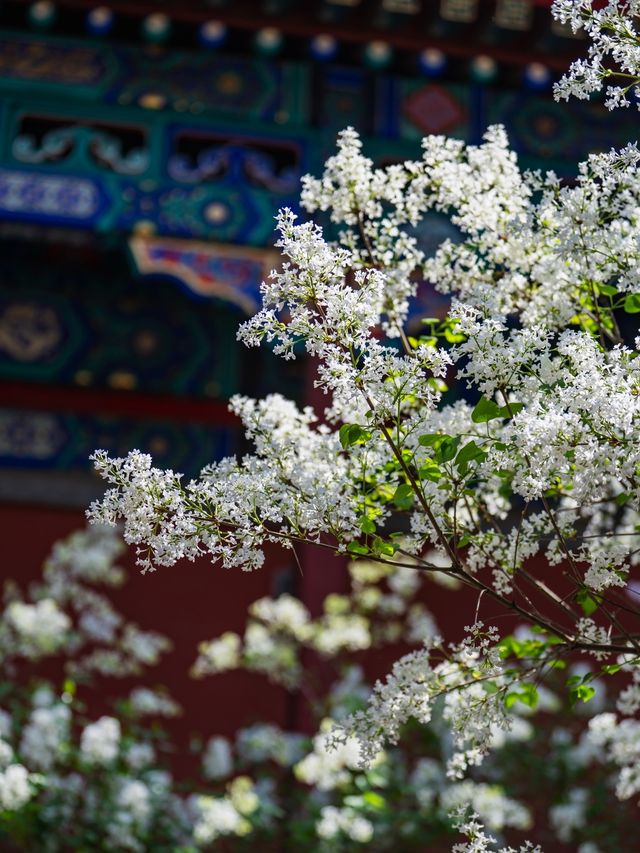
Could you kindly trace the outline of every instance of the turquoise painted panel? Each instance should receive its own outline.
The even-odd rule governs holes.
[[[487,124],[502,123],[507,127],[512,144],[521,156],[522,162],[529,166],[553,168],[563,174],[573,174],[579,162],[593,152],[609,150],[613,147],[621,147],[637,137],[638,118],[635,110],[618,110],[613,113],[607,110],[601,101],[556,103],[549,96],[520,92],[499,92],[494,90],[487,93],[485,115]]]
[[[156,465],[183,473],[187,479],[195,477],[204,466],[235,451],[236,429],[167,422],[148,422],[98,414],[94,415],[82,415],[14,409],[0,407],[0,467],[68,471],[87,471],[91,466],[89,455],[98,447],[107,450],[113,455],[125,455],[134,447],[151,454]]]
[[[29,242],[2,241],[0,257],[0,378],[66,385],[125,390],[154,394],[226,399],[238,390],[240,348],[235,342],[236,328],[244,315],[212,299],[195,301],[168,279],[154,278],[136,280],[129,271],[124,249],[112,250],[91,246],[36,245]]]
[[[245,57],[220,56],[205,50],[182,51],[156,46],[138,47],[107,44],[87,39],[58,38],[44,35],[30,36],[0,31],[0,88],[3,92],[27,95],[34,92],[61,97],[66,103],[91,101],[89,113],[93,113],[97,101],[120,106],[134,106],[151,111],[167,111],[197,115],[212,113],[230,120],[268,121],[302,126],[309,122],[309,67],[304,63],[286,62]]]

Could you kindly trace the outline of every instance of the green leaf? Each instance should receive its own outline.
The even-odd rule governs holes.
[[[424,447],[429,447],[433,449],[433,455],[437,463],[441,463],[449,461],[454,458],[461,439],[459,435],[454,437],[440,432],[435,434],[425,434],[419,437],[419,444]]]
[[[471,415],[473,423],[484,423],[496,418],[500,417],[501,408],[493,401],[483,396],[479,401],[473,410]]]
[[[441,433],[437,433],[435,434],[424,434],[419,437],[418,441],[421,446],[426,447],[432,447],[439,446],[443,440],[447,438],[452,438],[449,435]]]
[[[618,293],[618,289],[613,285],[599,284],[598,289],[603,295],[612,296],[616,295]]]
[[[369,790],[364,793],[362,798],[369,806],[377,810],[382,810],[385,806],[385,799],[381,795],[376,792]]]
[[[506,709],[510,709],[518,701],[524,704],[531,709],[535,709],[538,703],[539,696],[537,688],[532,684],[526,682],[521,684],[519,690],[511,692],[506,695],[504,700]]]
[[[527,706],[535,710],[539,700],[539,696],[537,688],[532,684],[526,683],[522,685],[522,689],[520,695],[520,701]]]
[[[614,674],[621,670],[621,665],[617,664],[613,664],[611,665],[603,665],[601,668],[602,672],[606,674]]]
[[[504,660],[513,654],[517,657],[522,657],[522,651],[523,643],[511,635],[503,637],[498,645],[498,649],[502,660]]]
[[[498,493],[503,499],[508,500],[510,499],[513,493],[511,486],[507,483],[503,483],[498,489]]]
[[[498,418],[509,418],[516,414],[524,408],[524,404],[519,402],[511,402],[507,405],[501,406],[485,397],[482,397],[472,412],[472,420],[476,423],[483,423]]]
[[[579,700],[583,702],[588,702],[596,693],[596,689],[588,684],[597,677],[597,673],[589,672],[582,676],[578,675],[571,676],[566,683],[569,688],[570,703],[573,705]]]
[[[576,593],[575,598],[576,602],[579,604],[586,616],[589,616],[597,610],[602,600],[594,593],[589,592],[587,589],[583,588]]]
[[[375,533],[376,527],[374,521],[367,516],[361,516],[359,524],[361,529],[363,533],[370,534]]]
[[[497,646],[501,657],[504,660],[511,656],[513,656],[519,659],[530,658],[536,659],[542,657],[549,647],[563,641],[554,635],[546,636],[542,639],[528,638],[519,640],[512,635],[506,635]]]
[[[428,480],[434,482],[436,482],[441,479],[443,475],[438,466],[434,463],[427,463],[419,469],[418,474],[421,480]]]
[[[366,784],[366,789],[370,789],[372,787],[385,787],[388,783],[384,773],[376,769],[366,771],[366,776],[362,777]],[[365,790],[365,787],[361,787],[361,790]]]
[[[504,406],[500,408],[500,417],[509,418],[516,414],[524,408],[524,404],[519,402],[510,402],[509,404]]]
[[[369,548],[356,541],[348,543],[347,552],[351,554],[358,555],[367,555],[370,553]]]
[[[626,313],[640,313],[640,293],[631,293],[626,296],[623,306]]]
[[[401,484],[397,486],[394,495],[394,500],[401,499],[401,500],[413,495],[413,491],[410,484]]]
[[[504,704],[507,709],[511,709],[519,699],[519,694],[514,692],[507,694],[504,699]]]
[[[373,540],[371,548],[373,552],[377,554],[392,557],[396,552],[398,546],[381,538],[378,536]]]
[[[396,489],[392,501],[399,509],[408,509],[413,505],[414,494],[412,486],[408,484],[400,484]]]
[[[464,334],[453,332],[448,328],[444,328],[444,336],[447,342],[452,343],[458,343],[466,340],[466,336]]]
[[[342,448],[346,448],[349,444],[349,431],[351,427],[351,424],[344,424],[339,431],[339,437]]]
[[[446,436],[441,443],[435,450],[434,456],[437,462],[441,463],[445,463],[454,459],[461,440],[461,436],[452,437]]]
[[[487,458],[487,453],[472,440],[460,449],[456,457],[456,466],[461,474],[465,475],[471,462],[476,461],[480,462]]]
[[[371,432],[367,429],[358,424],[344,424],[340,429],[339,436],[342,447],[346,449],[348,447],[357,444],[363,444],[371,438]]]
[[[579,700],[586,703],[595,695],[596,691],[594,687],[588,685],[580,684],[570,690],[570,700],[572,705],[576,703]]]

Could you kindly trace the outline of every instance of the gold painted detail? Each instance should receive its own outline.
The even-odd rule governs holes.
[[[63,330],[56,312],[51,307],[30,303],[11,303],[5,307],[0,316],[0,348],[16,361],[31,363],[45,359],[57,349],[63,337]]]

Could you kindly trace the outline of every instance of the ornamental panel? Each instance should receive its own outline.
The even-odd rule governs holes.
[[[96,225],[106,206],[106,198],[98,182],[94,180],[70,175],[53,175],[42,172],[0,169],[0,217],[52,222],[89,227]]]
[[[562,174],[574,174],[578,162],[587,158],[589,154],[599,150],[606,151],[626,144],[637,133],[637,119],[634,112],[619,110],[612,114],[600,102],[581,102],[574,100],[568,103],[556,103],[548,96],[530,93],[489,90],[486,95],[486,111],[485,116],[487,124],[501,123],[506,125],[513,148],[525,159],[526,165],[544,168],[554,168]]]
[[[0,35],[0,73],[5,87],[9,82],[19,87],[28,87],[37,84],[39,90],[67,91],[71,90],[76,94],[83,94],[104,84],[113,71],[114,63],[108,50],[72,40],[37,39],[12,33]]]
[[[0,379],[7,379],[163,394],[225,399],[238,390],[238,348],[235,344],[235,330],[243,315],[222,306],[220,300],[208,298],[195,303],[165,275],[136,280],[128,269],[124,251],[90,246],[39,245],[24,241],[3,241],[0,254]]]
[[[165,422],[138,421],[114,416],[59,413],[0,408],[0,466],[15,469],[53,470],[75,472],[88,471],[90,467],[89,455],[98,447],[108,450],[112,455],[125,455],[133,446],[153,455],[155,464],[183,473],[186,478],[193,478],[207,463],[234,453],[237,431],[232,428]]]

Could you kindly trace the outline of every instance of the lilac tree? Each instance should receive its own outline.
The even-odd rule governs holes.
[[[113,486],[90,510],[92,520],[124,523],[127,542],[137,545],[143,570],[206,554],[228,566],[251,570],[262,565],[264,543],[275,542],[292,551],[302,542],[392,568],[446,576],[477,592],[476,618],[461,638],[425,634],[422,648],[397,661],[386,681],[375,686],[367,706],[337,726],[327,742],[337,748],[356,737],[364,766],[398,738],[408,719],[428,724],[437,701],[442,701],[455,748],[448,762],[448,776],[459,781],[490,752],[497,731],[510,731],[516,705],[536,706],[540,682],[581,655],[591,668],[567,679],[569,701],[587,705],[596,693],[596,677],[614,676],[618,710],[584,717],[592,742],[618,769],[616,793],[624,799],[640,792],[639,723],[633,718],[640,706],[640,623],[633,577],[640,558],[640,338],[627,333],[640,309],[640,152],[635,145],[587,158],[571,185],[554,175],[522,172],[502,126],[493,126],[478,147],[436,135],[425,139],[421,159],[374,170],[354,129],[344,130],[322,176],[303,180],[302,204],[310,214],[324,210],[337,228],[338,238],[329,242],[318,225],[283,210],[277,219],[283,263],[263,286],[263,308],[240,328],[238,338],[251,347],[266,341],[286,360],[303,350],[318,361],[318,384],[328,398],[322,418],[274,394],[261,402],[237,396],[231,403],[256,451],[210,465],[190,484],[137,451],[120,460],[96,451],[95,466]],[[596,11],[589,0],[555,0],[554,15],[590,36],[589,57],[575,63],[556,89],[556,97],[586,97],[607,85],[607,106],[625,106],[640,82],[640,41],[634,26],[639,0],[612,0]],[[421,277],[452,298],[445,321],[425,319],[421,335],[407,332],[408,307]],[[461,234],[426,257],[416,236],[416,226],[432,210],[448,217]],[[480,618],[487,603],[522,620],[523,631],[506,635]],[[455,850],[486,850],[492,843],[475,816],[459,819],[468,839]],[[445,392],[452,376],[467,386],[472,402],[449,402]]]

